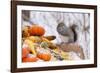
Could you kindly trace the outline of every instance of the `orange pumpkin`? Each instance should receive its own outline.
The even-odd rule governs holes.
[[[44,35],[45,31],[46,30],[42,27],[38,25],[34,25],[30,27],[29,31],[30,35],[39,36],[40,36]]]
[[[38,61],[38,58],[36,57],[25,57],[27,58],[23,58],[22,61],[23,62],[34,62]]]
[[[45,61],[50,61],[51,57],[51,55],[49,54],[39,53],[38,52],[37,57]]]
[[[22,58],[26,57],[29,53],[29,50],[26,48],[22,48]]]

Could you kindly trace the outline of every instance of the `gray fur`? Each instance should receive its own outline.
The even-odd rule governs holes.
[[[75,38],[73,37],[76,36],[74,32],[73,31],[73,25],[72,27],[68,27],[63,23],[59,23],[57,27],[57,32],[64,37],[68,37],[69,41],[67,42],[74,42]]]

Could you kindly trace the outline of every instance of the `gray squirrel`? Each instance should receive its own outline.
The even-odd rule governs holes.
[[[57,27],[57,31],[59,34],[62,40],[62,42],[67,43],[72,43],[76,41],[77,39],[77,34],[75,30],[77,26],[78,25],[73,24],[72,26],[68,27],[63,23],[61,23],[63,22],[59,23]]]

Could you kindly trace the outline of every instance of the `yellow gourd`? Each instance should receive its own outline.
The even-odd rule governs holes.
[[[34,43],[30,40],[26,39],[24,42],[27,44],[28,44],[29,47],[31,52],[32,52],[32,54],[36,55],[36,51],[34,47]]]
[[[36,36],[31,36],[29,37],[26,38],[30,40],[34,43],[38,43],[43,41],[42,40],[40,37]]]

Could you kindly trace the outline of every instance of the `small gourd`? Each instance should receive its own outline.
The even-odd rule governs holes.
[[[35,36],[43,36],[45,33],[45,29],[42,27],[38,25],[32,25],[29,30],[30,35]]]

